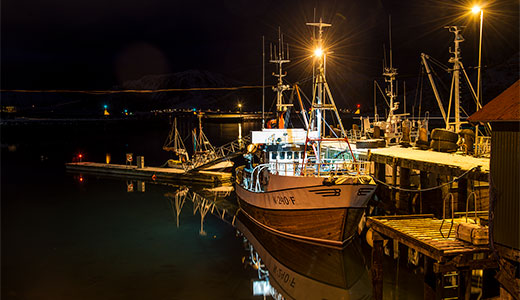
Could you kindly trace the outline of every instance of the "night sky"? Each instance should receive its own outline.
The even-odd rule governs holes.
[[[267,45],[277,39],[277,30],[279,25],[290,47],[292,63],[287,65],[288,80],[294,82],[310,76],[308,62],[311,31],[304,23],[312,20],[316,9],[316,17],[332,23],[333,27],[327,33],[327,41],[333,52],[329,58],[328,76],[331,86],[349,102],[362,98],[371,99],[372,80],[381,78],[384,43],[388,50],[388,14],[392,15],[394,63],[402,79],[417,77],[420,69],[420,53],[425,52],[447,64],[448,50],[454,36],[442,27],[446,25],[466,25],[462,52],[464,65],[469,69],[477,64],[478,42],[478,18],[467,13],[473,3],[466,1],[399,0],[331,1],[259,1],[237,0],[210,1],[198,0],[183,1],[145,0],[126,1],[116,0],[46,0],[3,0],[1,14],[1,89],[108,89],[127,80],[136,79],[148,74],[161,74],[196,69],[219,73],[248,84],[262,84],[262,36],[265,35]],[[498,65],[519,52],[519,5],[517,0],[490,1],[485,2],[483,58],[483,65]],[[274,79],[267,77],[267,83],[273,83]],[[268,68],[267,75],[273,70]]]

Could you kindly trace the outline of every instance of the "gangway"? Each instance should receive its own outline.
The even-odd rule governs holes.
[[[209,159],[201,163],[195,162],[188,166],[188,171],[197,171],[201,169],[207,168],[214,165],[224,161],[229,160],[242,154],[245,146],[251,142],[251,135],[246,136],[230,142],[219,147],[215,147],[209,157]]]

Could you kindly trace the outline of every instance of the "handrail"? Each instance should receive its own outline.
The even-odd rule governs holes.
[[[466,201],[466,205],[465,220],[467,223],[468,215],[469,205],[469,201],[472,195],[474,199],[474,207],[475,223],[477,223],[477,195],[473,190],[468,196]]]
[[[263,169],[267,168],[270,166],[263,164],[258,170],[256,183],[255,181],[255,192],[257,192],[261,190],[260,181],[260,175]]]
[[[449,238],[453,227],[454,221],[453,222],[454,214],[454,196],[452,193],[448,193],[450,194],[447,194],[443,201],[443,218],[440,226],[439,231],[442,237],[446,239]],[[446,203],[446,199],[447,201],[450,197],[451,199],[451,225],[447,237],[445,237],[442,231],[442,228],[445,221],[446,209],[445,210]]]
[[[303,166],[299,169],[300,162],[297,161],[291,162],[273,162],[269,164],[271,172],[283,172],[286,174],[292,171],[295,175],[297,170],[305,170],[309,169],[314,171],[309,173],[305,172],[300,173],[303,176],[319,176],[324,173],[329,175],[331,172],[338,173],[346,172],[347,173],[354,172],[357,174],[369,174],[370,167],[373,162],[361,161],[353,162],[342,160],[336,160],[332,159],[330,160],[326,160],[319,163],[313,162],[301,162]]]

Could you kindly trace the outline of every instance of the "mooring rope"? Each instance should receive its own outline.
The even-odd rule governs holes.
[[[423,192],[438,189],[457,181],[465,176],[470,172],[475,169],[477,169],[481,167],[479,165],[468,170],[461,175],[457,177],[454,177],[454,179],[450,181],[440,185],[433,187],[422,189],[408,189],[395,186],[389,184],[385,182],[379,180],[375,177],[372,174],[371,177],[378,183],[384,185],[391,189],[394,189],[399,191],[412,192]]]

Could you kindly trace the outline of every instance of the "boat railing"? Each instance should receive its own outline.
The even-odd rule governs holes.
[[[491,137],[489,136],[476,136],[475,147],[475,153],[476,157],[489,156],[491,152]]]
[[[319,163],[315,162],[308,162],[304,163],[295,161],[296,162],[273,162],[269,163],[269,171],[275,174],[289,176],[295,176],[316,177],[334,175],[334,174],[341,175],[369,175],[370,173],[372,163],[367,161],[357,161],[335,160],[327,160]]]

